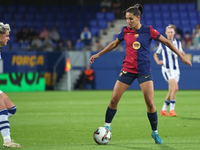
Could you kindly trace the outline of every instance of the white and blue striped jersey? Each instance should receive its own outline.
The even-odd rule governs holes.
[[[179,71],[178,59],[178,55],[175,53],[169,48],[165,45],[161,43],[160,43],[157,50],[156,51],[157,54],[160,54],[162,52],[163,63],[163,67],[167,68],[168,69],[176,70],[178,69]],[[183,51],[182,46],[180,41],[176,39],[174,39],[173,42],[172,42],[175,47],[181,52]]]

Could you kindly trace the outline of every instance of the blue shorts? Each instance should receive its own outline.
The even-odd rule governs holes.
[[[153,80],[152,74],[151,73],[147,74],[136,74],[123,71],[121,71],[120,76],[119,74],[118,80],[128,85],[131,85],[133,81],[137,78],[139,84],[140,84],[147,81],[152,80]]]

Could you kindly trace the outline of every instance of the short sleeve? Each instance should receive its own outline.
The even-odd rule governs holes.
[[[156,51],[157,54],[160,54],[162,50],[163,50],[162,45],[160,42],[159,45]]]
[[[182,52],[183,51],[182,46],[182,45],[181,41],[177,41],[179,42],[179,51]]]
[[[124,39],[124,26],[121,31],[118,35],[117,38],[118,36],[119,41],[123,41]]]
[[[159,39],[160,35],[160,33],[156,30],[151,27],[153,26],[150,26],[150,34],[152,39],[157,40]]]

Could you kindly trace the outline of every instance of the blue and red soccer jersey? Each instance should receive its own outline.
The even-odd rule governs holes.
[[[122,31],[121,32],[118,36],[118,39],[121,41],[125,40],[126,46],[126,55],[124,59],[123,64],[122,71],[125,71],[130,73],[141,74],[146,74],[151,73],[150,62],[150,44],[152,39],[156,40],[160,37],[160,33],[154,29],[150,26],[148,26],[142,25],[140,29],[138,30],[133,30],[132,28],[128,27],[123,27]]]

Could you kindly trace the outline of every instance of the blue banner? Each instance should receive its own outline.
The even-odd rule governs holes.
[[[122,65],[124,57],[126,53],[124,52],[110,52],[106,54],[95,60],[94,64],[92,66],[95,72],[95,75],[96,89],[103,89],[101,90],[108,89],[113,89],[115,83],[119,75]],[[196,50],[185,50],[185,52],[187,56],[191,61],[193,66],[191,67],[188,65],[183,64],[179,58],[180,73],[179,88],[180,89],[200,89],[200,51]],[[153,57],[154,52],[151,52],[150,56],[151,60],[151,66],[155,89],[168,89],[168,85],[166,81],[164,79],[162,75],[161,68],[161,66],[157,65]],[[138,83],[138,81],[134,81],[132,85],[128,88],[131,89],[140,89],[140,87]],[[95,54],[97,53],[93,53],[91,55]],[[161,55],[159,57],[162,59]]]

